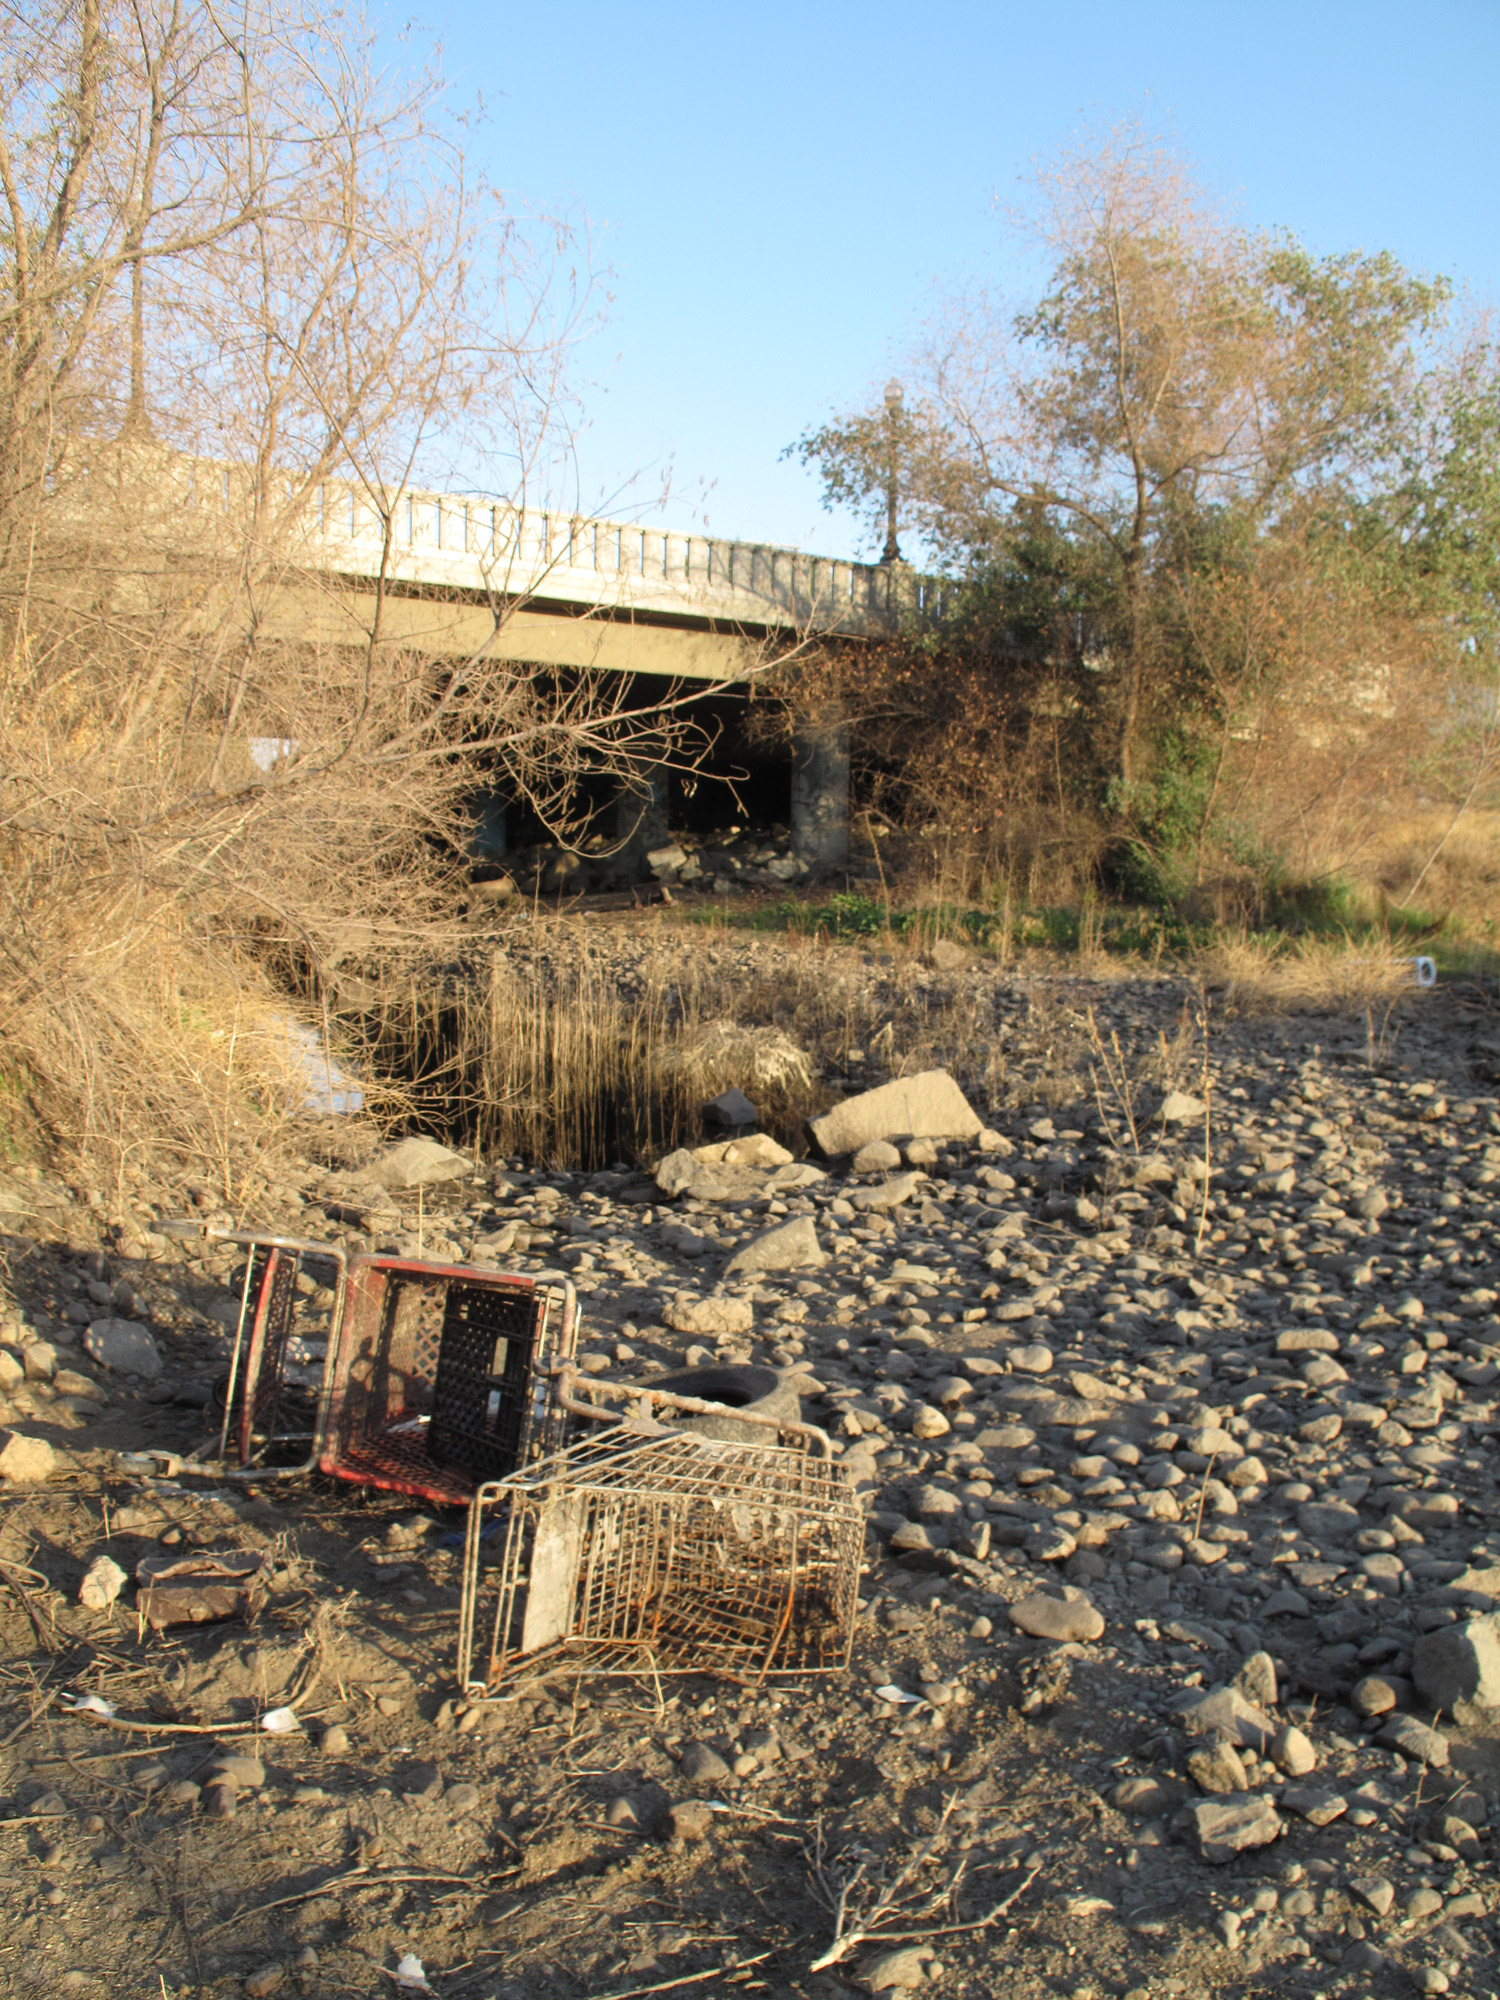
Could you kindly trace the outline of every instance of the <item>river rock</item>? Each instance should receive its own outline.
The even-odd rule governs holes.
[[[1500,1614],[1490,1613],[1426,1633],[1417,1641],[1412,1658],[1412,1681],[1432,1708],[1452,1713],[1460,1703],[1500,1709]]]
[[[795,1269],[820,1265],[826,1261],[812,1216],[801,1216],[764,1233],[742,1247],[729,1261],[726,1267],[726,1275],[742,1275]]]
[[[934,1956],[931,1950],[909,1945],[887,1951],[869,1962],[862,1968],[860,1976],[865,1989],[872,1994],[910,1991],[926,1983],[925,1962]]]
[[[911,1199],[926,1176],[919,1170],[896,1175],[876,1184],[850,1189],[845,1197],[858,1212],[882,1212],[902,1205]]]
[[[663,1309],[663,1322],[673,1330],[684,1334],[705,1335],[749,1332],[753,1326],[753,1307],[747,1299],[723,1296],[694,1297],[687,1294],[680,1294]]]
[[[875,1140],[861,1147],[855,1155],[851,1163],[851,1171],[857,1174],[869,1174],[892,1171],[902,1165],[902,1157],[898,1148],[884,1140]]]
[[[1279,1836],[1283,1823],[1270,1798],[1256,1793],[1246,1793],[1202,1800],[1191,1809],[1191,1818],[1205,1862],[1221,1865],[1229,1862],[1240,1852],[1270,1844]]]
[[[950,1074],[936,1069],[896,1080],[844,1101],[825,1114],[809,1122],[809,1132],[820,1151],[831,1158],[852,1154],[873,1140],[909,1138],[977,1139],[983,1124]]]
[[[1440,1768],[1449,1765],[1450,1747],[1446,1736],[1408,1715],[1397,1715],[1380,1730],[1376,1740],[1384,1747],[1397,1751],[1411,1761]]]
[[[1010,1605],[1008,1614],[1012,1624],[1030,1636],[1058,1643],[1086,1643],[1100,1639],[1105,1629],[1105,1622],[1100,1612],[1088,1599],[1081,1596],[1073,1599],[1056,1598],[1043,1592],[1033,1592]]]
[[[1162,1124],[1196,1123],[1205,1117],[1206,1107],[1201,1099],[1181,1091],[1171,1090],[1165,1096],[1157,1112],[1157,1117]]]
[[[1238,1745],[1253,1748],[1260,1754],[1267,1750],[1276,1729],[1270,1719],[1234,1688],[1217,1688],[1204,1693],[1194,1689],[1176,1702],[1176,1710],[1190,1734],[1217,1734]]]
[[[136,1322],[114,1318],[95,1321],[86,1330],[83,1343],[91,1357],[111,1372],[127,1374],[150,1380],[159,1376],[163,1368],[161,1353],[148,1329]]]
[[[51,1476],[56,1466],[56,1457],[49,1441],[0,1427],[0,1482],[11,1485],[29,1485],[41,1483]]]

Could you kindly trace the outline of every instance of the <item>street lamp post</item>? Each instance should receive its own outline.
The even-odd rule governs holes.
[[[886,476],[887,534],[880,561],[882,565],[892,565],[902,560],[897,535],[899,497],[899,437],[903,406],[903,392],[900,383],[893,380],[887,384],[885,393],[886,431]]]

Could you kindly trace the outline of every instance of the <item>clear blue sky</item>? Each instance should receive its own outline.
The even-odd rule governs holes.
[[[579,444],[585,502],[597,502],[638,474],[636,498],[647,519],[841,554],[856,552],[854,526],[821,511],[814,479],[777,455],[805,427],[877,386],[936,285],[978,273],[1003,285],[1018,281],[996,205],[1014,199],[1032,161],[1064,147],[1083,126],[1168,118],[1184,148],[1252,224],[1288,226],[1319,251],[1390,249],[1405,263],[1500,297],[1500,0],[1229,0],[1052,0],[1048,6],[932,0],[924,7],[765,0],[758,6],[447,0],[420,18],[443,38],[447,68],[463,92],[482,91],[489,117],[476,146],[491,179],[525,200],[574,203],[591,220],[615,296],[606,333],[579,356],[590,423]],[[654,499],[669,465],[673,495],[665,510]]]

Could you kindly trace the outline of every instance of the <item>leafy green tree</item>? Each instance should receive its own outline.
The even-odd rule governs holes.
[[[1388,255],[1316,257],[1288,236],[1248,230],[1220,214],[1168,148],[1126,127],[1041,174],[1029,228],[1051,263],[1042,296],[1018,311],[971,290],[948,302],[928,328],[909,370],[900,444],[906,512],[939,562],[969,578],[1004,650],[1025,652],[1046,624],[1051,657],[1068,656],[1114,810],[1128,820],[1159,743],[1194,726],[1200,707],[1221,727],[1248,675],[1226,673],[1224,654],[1245,631],[1214,635],[1206,627],[1213,604],[1236,593],[1203,589],[1200,571],[1241,580],[1240,598],[1254,598],[1256,565],[1284,572],[1288,544],[1328,546],[1329,524],[1345,524],[1398,477],[1424,372],[1424,348],[1450,300],[1445,282],[1410,276]],[[876,512],[883,487],[880,414],[863,410],[810,431],[795,449],[821,472],[826,498]]]

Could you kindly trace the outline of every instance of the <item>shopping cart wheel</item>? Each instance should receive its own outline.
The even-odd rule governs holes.
[[[801,1421],[801,1398],[776,1370],[761,1366],[728,1364],[691,1369],[651,1380],[647,1386],[654,1390],[718,1403],[781,1423]],[[666,1408],[656,1412],[662,1422],[723,1442],[774,1444],[775,1436],[763,1423],[738,1421],[733,1418],[679,1413]]]

